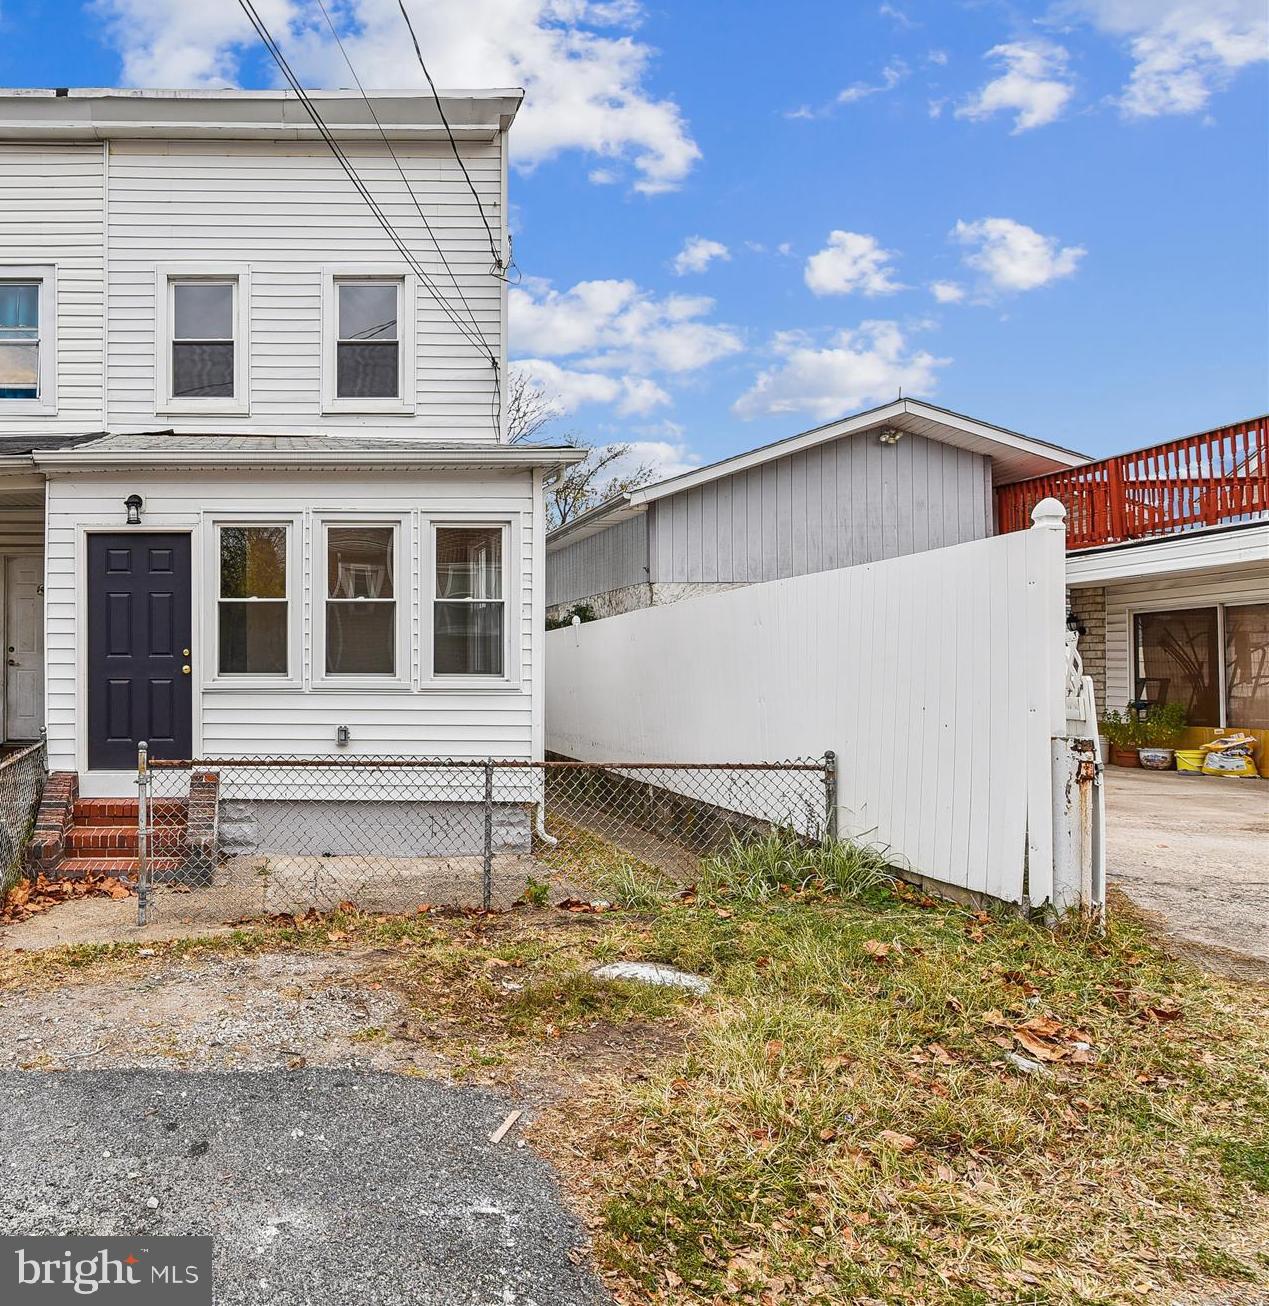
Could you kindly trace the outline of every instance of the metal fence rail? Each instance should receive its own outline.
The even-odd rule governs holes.
[[[404,912],[429,907],[501,909],[521,900],[546,901],[597,896],[614,873],[633,869],[685,883],[693,879],[701,857],[725,851],[731,842],[782,828],[817,841],[833,833],[835,771],[832,756],[775,763],[586,763],[565,759],[541,761],[368,756],[246,757],[175,761],[148,759],[143,748],[138,765],[137,835],[139,920],[230,920],[328,910],[346,903],[367,911]]]
[[[42,740],[0,758],[0,900],[6,894],[23,872],[24,854],[32,832],[36,811],[47,774],[46,744]]]

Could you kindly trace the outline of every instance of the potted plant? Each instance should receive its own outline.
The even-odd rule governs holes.
[[[1183,705],[1176,703],[1154,704],[1148,709],[1143,726],[1143,743],[1138,750],[1140,764],[1148,769],[1169,770],[1174,765],[1175,749],[1181,739],[1186,726],[1186,713]]]
[[[1110,746],[1110,759],[1113,764],[1128,767],[1136,767],[1140,765],[1138,749],[1144,741],[1144,723],[1140,721],[1134,709],[1127,707],[1122,711],[1110,710],[1105,713],[1100,729]]]

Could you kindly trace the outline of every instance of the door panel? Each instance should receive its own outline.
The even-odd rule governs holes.
[[[44,723],[44,632],[43,609],[43,559],[37,556],[15,556],[6,559],[5,572],[7,662],[5,682],[5,736],[12,740],[36,739]]]
[[[129,770],[135,767],[138,741],[147,740],[151,756],[159,758],[188,758],[192,751],[192,675],[184,669],[193,663],[185,650],[192,648],[190,541],[189,535],[138,533],[134,535],[88,535],[88,761],[90,769]]]

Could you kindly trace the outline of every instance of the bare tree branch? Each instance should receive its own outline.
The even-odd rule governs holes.
[[[547,388],[534,382],[527,371],[513,366],[509,371],[506,394],[506,411],[508,442],[523,443],[529,441],[545,427],[559,417],[559,407],[556,399]]]

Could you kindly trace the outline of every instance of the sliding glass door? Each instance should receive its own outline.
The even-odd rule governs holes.
[[[1269,603],[1185,608],[1134,614],[1133,696],[1140,701],[1182,704],[1192,726],[1269,728]]]

